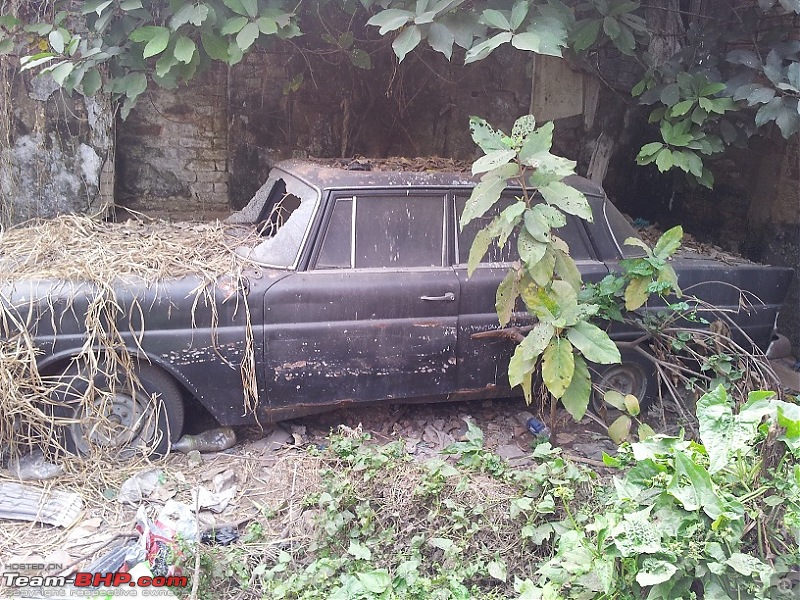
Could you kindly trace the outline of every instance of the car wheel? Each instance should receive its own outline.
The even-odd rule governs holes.
[[[91,374],[85,365],[73,363],[61,376],[55,395],[57,415],[65,420],[63,443],[67,451],[86,456],[96,449],[115,452],[121,458],[130,458],[137,453],[148,452],[159,455],[165,454],[181,434],[184,420],[184,408],[180,390],[173,378],[157,367],[146,364],[133,365],[132,378],[119,370],[114,376],[115,385],[111,385],[112,377],[108,372],[107,363],[101,362],[96,374]],[[95,392],[84,398],[91,384]],[[139,386],[132,385],[131,380],[139,382]]]
[[[622,362],[618,364],[598,366],[597,375],[594,381],[594,389],[592,395],[592,407],[597,414],[612,413],[619,415],[618,411],[606,403],[604,399],[604,393],[611,390],[617,391],[624,395],[632,394],[639,400],[640,410],[644,411],[657,395],[658,378],[653,364],[646,358],[635,352],[622,351]]]

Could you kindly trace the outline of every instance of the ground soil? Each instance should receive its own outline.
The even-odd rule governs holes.
[[[84,472],[68,473],[47,482],[28,482],[32,486],[80,492],[84,499],[84,513],[68,528],[7,521],[1,524],[5,535],[0,538],[0,557],[5,565],[12,561],[52,563],[83,569],[125,540],[117,537],[133,530],[138,507],[144,506],[152,519],[169,499],[194,507],[192,492],[200,488],[216,493],[235,488],[228,505],[219,512],[200,510],[201,529],[230,524],[241,525],[266,514],[286,513],[292,527],[292,510],[300,515],[303,496],[317,481],[315,450],[325,447],[332,430],[358,431],[369,434],[375,444],[402,439],[408,452],[421,461],[437,455],[443,448],[462,437],[470,419],[484,431],[485,445],[519,467],[534,463],[530,456],[534,440],[525,423],[533,415],[541,418],[543,411],[527,406],[522,399],[499,400],[430,404],[402,405],[345,409],[261,428],[242,428],[237,431],[239,442],[227,451],[203,454],[199,464],[179,452],[154,462],[106,468],[88,465]],[[597,421],[587,418],[577,424],[563,411],[557,412],[555,441],[574,460],[599,467],[603,451],[613,453],[615,448]],[[160,471],[155,489],[145,491],[141,500],[125,503],[119,501],[123,481],[154,469]],[[272,534],[279,540],[288,533],[278,525]],[[275,523],[288,523],[285,518]]]

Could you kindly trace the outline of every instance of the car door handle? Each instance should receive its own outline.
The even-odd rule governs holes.
[[[450,302],[455,301],[455,294],[452,292],[448,292],[441,296],[421,296],[420,299],[424,301],[443,301]]]

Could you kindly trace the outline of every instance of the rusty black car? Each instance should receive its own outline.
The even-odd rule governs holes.
[[[200,404],[223,426],[280,420],[348,405],[384,402],[502,398],[522,392],[509,389],[506,371],[514,342],[475,334],[500,328],[495,308],[495,290],[515,257],[515,243],[492,247],[471,277],[467,276],[467,256],[481,219],[460,231],[457,220],[476,181],[466,172],[407,172],[388,169],[354,170],[308,160],[278,163],[248,206],[229,219],[235,225],[265,232],[258,242],[235,249],[243,261],[242,286],[219,296],[214,319],[191,310],[190,291],[196,283],[182,279],[154,288],[130,291],[151,314],[143,337],[130,347],[142,386],[162,403],[157,426],[139,435],[176,440],[183,427],[185,413]],[[723,309],[735,310],[735,322],[760,348],[767,348],[792,271],[752,264],[731,265],[694,255],[672,261],[682,287]],[[593,224],[571,217],[558,234],[567,242],[585,281],[597,281],[618,268],[618,262],[638,251],[622,242],[637,233],[596,184],[578,177],[568,181],[586,195],[594,212]],[[44,372],[59,372],[81,349],[85,335],[69,328],[68,320],[56,323],[39,322],[37,344],[44,352],[38,366]],[[644,397],[653,391],[652,367],[623,352],[623,364],[598,367],[598,376],[622,390]],[[249,324],[252,328],[257,408],[243,410],[242,354]],[[118,426],[133,428],[142,409],[128,393],[114,399]],[[739,288],[753,291],[762,302],[749,311],[739,310]],[[637,331],[611,327],[614,340],[629,340]],[[72,437],[87,435],[83,429],[73,428]],[[505,195],[510,202],[518,191],[508,189]]]

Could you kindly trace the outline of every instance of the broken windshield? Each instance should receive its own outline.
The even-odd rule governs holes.
[[[262,265],[283,268],[296,268],[300,252],[311,225],[319,200],[319,195],[315,189],[285,174],[279,176],[271,176],[265,185],[260,188],[249,204],[240,212],[230,218],[229,222],[244,223],[255,223],[260,236],[265,239],[253,247],[237,248],[237,254]]]

